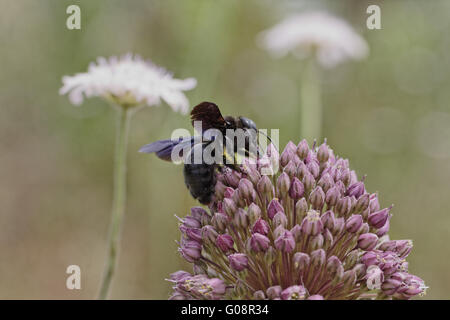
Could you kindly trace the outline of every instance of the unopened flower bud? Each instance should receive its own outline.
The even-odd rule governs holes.
[[[327,210],[321,217],[321,220],[323,224],[323,226],[330,230],[333,230],[335,226],[335,218],[334,214],[331,210]]]
[[[283,225],[279,225],[273,230],[272,235],[273,233],[273,238],[275,239],[283,235],[285,230],[285,229]]]
[[[378,238],[375,234],[371,233],[367,233],[360,235],[358,239],[358,247],[365,251],[369,251],[373,249],[374,249],[378,242]]]
[[[310,210],[305,217],[302,222],[301,227],[302,232],[308,235],[314,236],[320,233],[323,229],[323,225],[320,217],[320,213],[314,210]]]
[[[251,223],[253,223],[259,219],[261,218],[261,208],[257,205],[255,203],[251,203],[249,207],[248,208],[248,216]]]
[[[284,227],[285,228],[287,224],[287,219],[286,215],[282,212],[277,212],[273,218],[273,222],[274,226],[278,226],[280,225]]]
[[[321,187],[319,186],[312,191],[312,192],[309,197],[309,201],[311,204],[313,208],[313,209],[320,210],[323,208],[325,197],[325,195]]]
[[[206,243],[215,243],[216,239],[218,235],[217,231],[211,225],[207,225],[202,228],[202,241]]]
[[[302,182],[296,177],[294,177],[290,186],[289,192],[289,196],[296,201],[302,197],[304,193],[304,187]]]
[[[307,156],[309,153],[309,147],[307,142],[304,138],[298,145],[296,149],[297,154],[301,160],[304,160]]]
[[[334,186],[334,182],[330,175],[328,173],[324,173],[320,179],[319,178],[318,184],[323,190],[326,194],[328,190]]]
[[[232,199],[235,191],[234,189],[230,187],[226,187],[225,191],[224,192],[224,198],[227,198]]]
[[[328,146],[324,143],[318,148],[317,154],[317,158],[321,164],[322,163],[327,162],[329,158],[329,150]]]
[[[305,190],[305,191],[309,192],[314,187],[315,183],[315,179],[312,174],[311,174],[308,170],[302,180]]]
[[[347,219],[346,224],[346,230],[351,233],[355,233],[358,232],[361,227],[363,223],[363,219],[361,215],[353,215]]]
[[[329,229],[325,229],[325,231],[323,233],[324,242],[323,246],[325,250],[327,250],[333,245],[334,241],[333,235]]]
[[[218,235],[218,237],[216,239],[216,244],[222,251],[226,253],[233,249],[234,243],[234,242],[231,236],[227,234],[222,234],[224,235]]]
[[[338,218],[336,218],[335,221],[334,229],[332,230],[334,235],[339,234],[344,230],[345,226],[345,219],[342,217]]]
[[[290,231],[294,237],[294,238],[296,242],[300,242],[302,238],[302,234],[301,227],[299,224],[296,224]]]
[[[294,178],[292,177],[296,176],[297,170],[297,165],[295,164],[295,160],[290,160],[286,166],[284,167],[283,172],[287,174],[289,178]]]
[[[290,160],[294,155],[294,154],[292,150],[289,146],[286,146],[286,147],[281,154],[280,159],[280,164],[284,167],[287,165]]]
[[[229,220],[228,216],[222,213],[218,212],[216,212],[213,217],[211,221],[212,226],[217,230],[217,231],[222,232],[226,229],[226,226]]]
[[[381,288],[386,295],[391,296],[395,294],[395,293],[400,287],[402,283],[402,282],[392,278],[389,278],[382,283]]]
[[[290,179],[287,173],[285,172],[284,172],[278,177],[277,181],[277,185],[278,191],[279,192],[282,194],[286,194],[288,191],[290,187]]]
[[[274,299],[280,298],[280,297],[282,290],[281,286],[277,285],[278,286],[273,286],[268,288],[266,291],[267,296],[268,298],[273,300]]]
[[[259,180],[257,184],[257,189],[259,193],[269,199],[273,196],[273,187],[272,183],[270,179],[267,175],[263,175]]]
[[[356,213],[360,213],[365,211],[368,208],[370,200],[370,195],[366,193],[359,197],[356,203],[354,208]]]
[[[232,268],[237,271],[242,271],[248,267],[248,259],[246,255],[241,253],[235,253],[237,254],[232,254],[228,256],[229,261],[231,268]]]
[[[255,291],[253,295],[253,299],[256,300],[265,300],[266,298],[265,293],[261,290],[257,290],[259,291]]]
[[[235,214],[234,218],[234,222],[238,227],[245,228],[249,225],[249,221],[247,212],[244,209],[240,208],[239,208]]]
[[[344,272],[342,279],[343,287],[346,288],[352,288],[356,282],[356,272],[353,270],[348,270]]]
[[[366,272],[366,266],[363,264],[358,264],[354,266],[352,270],[354,270],[358,280],[365,276]]]
[[[242,178],[239,182],[238,189],[239,187],[240,195],[249,201],[251,202],[254,189],[253,185],[251,181],[245,178]]]
[[[283,234],[275,240],[274,244],[276,249],[285,252],[289,253],[293,251],[295,247],[295,240],[293,236],[290,231],[285,230]]]
[[[364,194],[365,190],[365,187],[363,182],[356,182],[349,186],[347,190],[347,196],[353,196],[357,199]]]
[[[372,194],[370,197],[370,202],[369,204],[370,212],[374,212],[380,210],[380,205],[378,199],[378,195],[376,194]]]
[[[296,221],[302,221],[304,217],[305,217],[308,210],[308,206],[307,202],[305,198],[301,198],[301,199],[297,201],[295,205],[295,209]]]
[[[181,246],[179,250],[184,259],[188,260],[187,261],[192,263],[199,259],[200,259],[201,255],[202,246],[199,242],[191,240],[184,240],[186,241],[182,241]]]
[[[284,209],[277,198],[275,198],[270,201],[270,202],[267,209],[268,217],[272,220],[276,213],[280,212],[284,212]]]
[[[391,207],[387,208],[374,212],[370,214],[369,213],[368,221],[371,226],[378,229],[384,226],[389,216],[389,212],[391,208]]]
[[[390,217],[388,217],[388,219],[383,227],[379,228],[376,232],[377,236],[380,237],[384,236],[389,230],[390,226],[390,220],[389,222]]]
[[[306,175],[309,174],[310,174],[306,166],[303,162],[300,162],[297,166],[296,173],[296,177],[300,179],[301,180],[303,180]]]
[[[255,233],[251,236],[250,241],[250,245],[252,250],[256,252],[263,252],[267,250],[269,246],[270,242],[270,240],[264,235],[257,233]]]
[[[310,257],[311,258],[310,263],[312,267],[318,268],[322,266],[325,263],[326,259],[326,254],[324,250],[323,249],[319,249],[311,252]]]
[[[341,216],[347,216],[350,212],[352,204],[350,198],[350,197],[345,196],[347,197],[344,197],[339,200],[338,201],[336,205],[336,213],[337,213]]]
[[[308,266],[310,262],[310,258],[308,255],[308,254],[301,252],[296,252],[293,257],[294,268],[299,271],[304,271]]]
[[[320,170],[319,166],[314,160],[306,165],[309,171],[315,179],[316,178],[319,176]]]
[[[359,255],[359,250],[355,249],[355,250],[350,251],[345,258],[345,267],[346,269],[350,269],[354,267],[358,261],[360,254]]]
[[[230,217],[233,217],[235,212],[236,212],[237,208],[236,204],[233,200],[229,198],[225,198],[222,203],[223,203],[223,209],[226,214]],[[236,194],[237,190],[235,190],[235,192]]]
[[[311,250],[316,250],[322,248],[324,244],[324,237],[322,234],[318,234],[311,239],[310,244]]]
[[[259,233],[263,235],[267,235],[269,231],[269,225],[266,221],[262,219],[258,219],[254,224],[252,228],[252,233]]]

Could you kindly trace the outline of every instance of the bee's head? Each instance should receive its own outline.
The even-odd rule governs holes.
[[[243,127],[243,128],[248,129],[252,129],[256,131],[257,131],[257,129],[256,125],[254,121],[248,118],[244,117],[239,117],[239,119]]]

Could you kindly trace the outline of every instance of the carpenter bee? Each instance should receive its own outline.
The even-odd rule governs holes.
[[[197,121],[201,121],[202,128],[201,137],[184,137],[177,140],[162,140],[151,143],[142,147],[139,152],[150,153],[155,153],[160,159],[173,162],[173,151],[177,147],[179,156],[182,157],[184,165],[184,181],[193,198],[197,199],[201,203],[207,205],[212,202],[216,183],[216,179],[215,170],[223,171],[225,167],[241,172],[240,167],[235,162],[237,155],[252,156],[258,156],[259,152],[256,140],[256,132],[258,132],[256,125],[251,119],[243,117],[235,117],[229,116],[223,117],[217,105],[210,102],[203,102],[193,108],[191,115],[192,126]],[[218,155],[223,161],[211,163],[203,160],[199,163],[195,161],[195,154],[201,153],[213,142],[221,144],[222,155]],[[237,141],[237,137],[233,135],[233,141],[226,135],[231,130],[236,130],[241,129],[246,133],[244,142],[240,147]],[[211,128],[221,133],[223,140],[206,134]],[[231,143],[232,149],[227,148],[223,148],[224,144],[228,146],[227,141]],[[213,151],[212,156],[216,156]]]

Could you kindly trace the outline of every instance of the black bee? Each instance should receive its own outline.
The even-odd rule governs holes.
[[[227,167],[240,172],[240,167],[236,165],[235,161],[227,161],[225,160],[235,159],[236,154],[245,154],[247,157],[252,155],[250,146],[256,142],[256,134],[251,134],[245,137],[245,143],[242,150],[237,150],[234,143],[233,155],[223,149],[223,163],[218,163],[208,164],[204,162],[195,164],[194,161],[186,161],[186,159],[194,160],[195,149],[200,148],[201,151],[215,140],[202,138],[200,143],[196,137],[187,137],[176,140],[160,140],[144,146],[140,150],[140,152],[149,153],[155,153],[160,159],[168,161],[173,161],[171,155],[174,148],[190,147],[188,154],[180,154],[184,159],[184,181],[193,198],[197,199],[201,203],[207,205],[212,202],[216,183],[216,179],[215,170],[222,170]],[[202,134],[210,129],[215,129],[220,131],[224,138],[223,145],[225,145],[226,134],[228,129],[234,130],[239,129],[253,133],[257,132],[256,124],[250,119],[243,117],[235,117],[229,116],[223,117],[217,105],[210,102],[203,102],[194,107],[191,113],[191,120],[193,126],[195,121],[201,121],[202,125]]]

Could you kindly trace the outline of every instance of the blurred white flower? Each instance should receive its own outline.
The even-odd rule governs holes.
[[[345,21],[341,19],[324,12],[308,12],[293,15],[288,17],[284,20],[270,29],[262,32],[257,39],[260,45],[266,49],[275,57],[282,57],[291,51],[297,58],[304,58],[314,53],[318,61],[323,67],[333,67],[340,63],[350,59],[361,59],[367,56],[369,49],[365,40],[355,32],[351,26]]]
[[[189,106],[189,101],[182,91],[191,90],[196,86],[197,82],[195,78],[189,78],[182,80],[173,78],[172,74],[167,71],[163,68],[155,65],[151,61],[146,61],[137,55],[127,54],[121,57],[117,57],[113,56],[108,59],[101,57],[97,58],[97,63],[91,63],[86,73],[78,73],[73,76],[63,76],[63,85],[59,92],[61,95],[69,93],[70,102],[78,106],[83,102],[84,96],[87,98],[95,96],[101,97],[115,102],[122,105],[143,105],[152,106],[159,105],[162,99],[175,111],[179,111],[183,113],[187,113]]]

